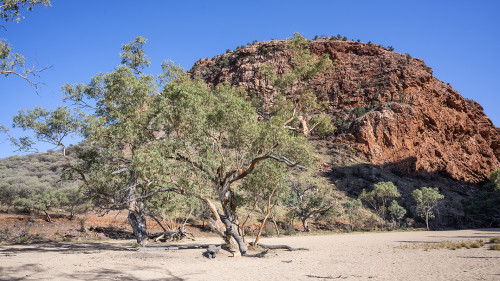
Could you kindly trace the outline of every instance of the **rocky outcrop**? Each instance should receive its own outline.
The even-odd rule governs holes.
[[[449,85],[433,77],[432,70],[421,59],[413,58],[409,55],[392,52],[379,45],[344,41],[339,41],[324,38],[310,41],[309,49],[316,55],[327,53],[334,63],[334,70],[326,72],[311,80],[308,85],[321,101],[326,101],[329,106],[327,111],[337,120],[343,120],[348,126],[332,137],[331,142],[343,142],[364,155],[369,162],[379,165],[393,166],[406,173],[441,173],[463,182],[476,183],[486,180],[491,171],[500,167],[500,129],[494,126],[478,103],[464,98]],[[279,73],[290,67],[291,57],[285,41],[274,40],[250,45],[210,59],[198,60],[190,71],[192,75],[201,77],[211,84],[217,84],[225,81],[264,96],[267,104],[273,103],[275,90],[260,72],[262,65],[271,62]],[[359,117],[354,116],[351,112],[355,107],[362,107],[367,113]]]

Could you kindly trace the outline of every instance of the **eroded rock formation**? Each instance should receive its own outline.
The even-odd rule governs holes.
[[[332,115],[336,121],[346,119],[348,126],[331,138],[330,142],[344,142],[364,155],[371,163],[379,165],[392,165],[402,171],[410,173],[427,172],[437,172],[448,175],[457,180],[473,183],[477,183],[487,179],[491,171],[500,167],[500,129],[494,126],[478,103],[464,98],[449,85],[435,78],[430,68],[421,59],[413,58],[409,55],[392,52],[379,45],[344,41],[335,41],[325,38],[310,41],[309,49],[316,55],[327,53],[334,63],[334,71],[328,71],[308,82],[309,86],[319,99],[328,103],[328,114]],[[213,85],[227,80],[232,84],[264,96],[267,103],[273,103],[275,90],[261,73],[261,66],[271,62],[279,73],[290,67],[291,57],[285,41],[274,40],[250,45],[214,58],[198,60],[190,71],[192,75],[201,77]],[[360,105],[368,113],[356,118],[350,111]]]

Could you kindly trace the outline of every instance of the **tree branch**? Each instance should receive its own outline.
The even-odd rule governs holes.
[[[27,70],[24,75],[13,70],[6,70],[0,71],[0,75],[4,75],[6,76],[11,75],[9,74],[15,75],[25,80],[33,87],[34,87],[36,92],[39,93],[37,92],[38,88],[38,85],[44,85],[44,83],[40,82],[35,83],[27,76],[31,74],[36,77],[38,77],[37,73],[41,72],[48,69],[52,67],[53,66],[48,66],[41,69],[37,69]]]
[[[254,170],[256,165],[260,162],[267,159],[272,159],[279,162],[286,164],[289,167],[297,167],[302,169],[306,169],[304,166],[300,165],[296,161],[295,163],[291,161],[285,157],[281,156],[276,156],[269,154],[259,157],[253,159],[247,169],[240,174],[235,178],[231,179],[237,171],[235,170],[227,174],[224,180],[230,179],[229,180],[230,184],[231,183],[241,179],[247,176]]]
[[[169,157],[168,158],[177,160],[181,160],[191,164],[193,167],[203,172],[208,176],[209,176],[212,181],[215,182],[216,180],[209,171],[205,169],[202,165],[183,155],[179,153],[176,154],[178,155]]]

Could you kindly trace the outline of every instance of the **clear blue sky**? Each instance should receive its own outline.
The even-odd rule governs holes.
[[[188,70],[198,58],[211,57],[254,40],[284,39],[299,31],[309,38],[322,34],[331,35],[339,34],[361,41],[393,46],[397,52],[408,53],[425,61],[428,66],[432,67],[437,78],[451,85],[465,97],[479,102],[495,125],[500,126],[499,94],[500,70],[500,1],[372,1],[302,1],[169,1],[53,0],[51,8],[37,7],[19,23],[5,23],[6,31],[0,29],[0,37],[5,38],[14,46],[14,50],[23,54],[30,64],[37,63],[39,67],[53,64],[53,68],[41,73],[41,80],[47,85],[41,87],[38,95],[27,83],[16,77],[0,78],[0,124],[10,127],[13,115],[20,109],[29,109],[38,105],[48,108],[54,108],[61,103],[61,86],[65,83],[87,83],[91,77],[100,72],[109,72],[120,63],[119,53],[121,45],[140,35],[148,39],[146,50],[152,61],[151,73],[159,73],[161,61],[171,59]],[[0,141],[0,158],[12,155],[14,149],[8,141]],[[16,135],[21,135],[20,131],[12,131]]]

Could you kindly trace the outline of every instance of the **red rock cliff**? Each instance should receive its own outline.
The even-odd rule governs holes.
[[[392,52],[379,45],[322,39],[310,41],[309,49],[316,55],[327,53],[334,63],[334,70],[326,72],[309,82],[319,100],[327,101],[329,105],[328,113],[337,118],[349,119],[350,126],[337,135],[332,141],[347,143],[365,156],[371,163],[379,165],[392,165],[405,172],[439,172],[461,181],[476,183],[487,179],[491,171],[500,167],[500,129],[494,126],[478,103],[464,98],[449,85],[433,77],[431,68],[426,66],[422,60],[403,54]],[[263,95],[267,101],[272,102],[274,89],[259,72],[263,63],[273,63],[279,72],[290,67],[290,54],[284,41],[272,41],[254,44],[212,59],[198,60],[190,71],[192,75],[201,77],[211,84],[217,84],[226,81]],[[365,107],[368,112],[359,118],[354,118],[350,111],[357,106]]]

